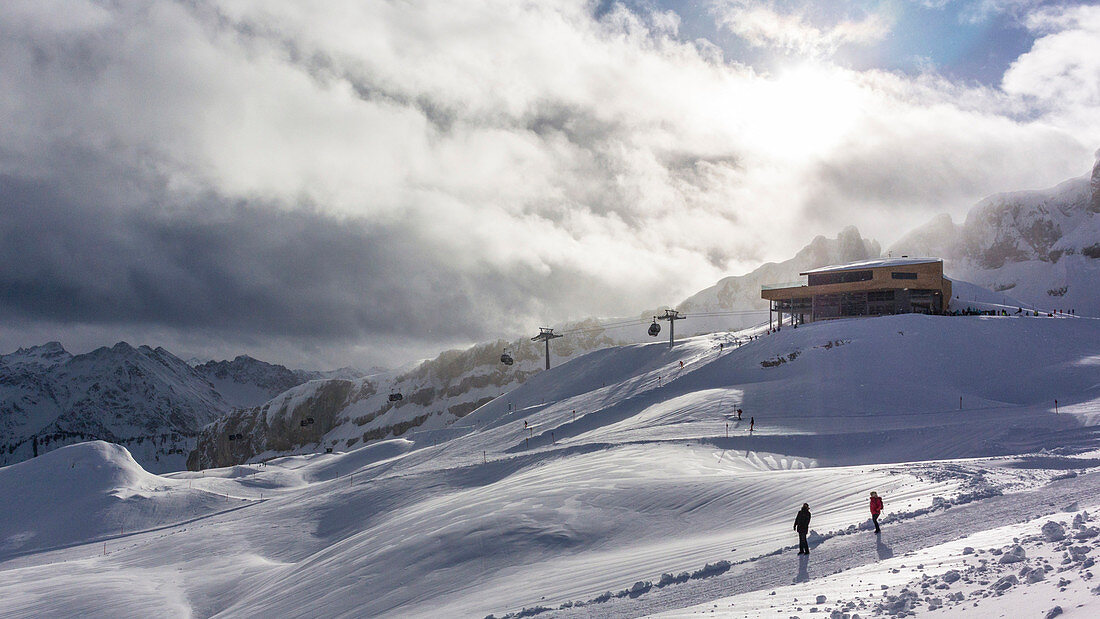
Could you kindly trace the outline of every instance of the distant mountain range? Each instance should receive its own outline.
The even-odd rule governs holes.
[[[126,446],[142,465],[153,472],[182,469],[202,427],[227,414],[235,406],[254,406],[309,380],[357,376],[355,370],[345,369],[334,372],[313,372],[289,369],[243,356],[230,361],[212,362],[192,367],[163,348],[133,347],[124,342],[73,356],[59,342],[53,342],[0,356],[0,464],[10,464],[64,445],[98,438]]]
[[[451,424],[484,404],[514,389],[543,368],[543,345],[525,338],[476,345],[466,350],[449,351],[410,370],[365,373],[347,368],[328,373],[293,370],[244,356],[228,361],[185,363],[162,349],[132,348],[124,343],[73,357],[56,342],[0,356],[0,464],[29,458],[36,439],[42,450],[92,437],[123,443],[147,469],[158,471],[182,468],[184,461],[192,469],[235,464],[282,454],[330,448],[343,449],[416,430],[423,437],[445,437]],[[980,296],[994,299],[970,281],[1001,294],[1000,300],[1045,309],[1073,310],[1081,316],[1100,316],[1100,185],[1100,161],[1089,175],[1072,179],[1050,189],[999,194],[977,203],[960,226],[944,214],[915,230],[890,247],[887,254],[943,257],[946,275],[960,281],[961,302]],[[760,286],[797,281],[800,273],[816,267],[879,257],[883,252],[878,242],[863,238],[855,227],[848,227],[834,239],[819,236],[788,261],[766,264],[745,275],[727,277],[676,306],[690,317],[675,327],[680,335],[735,329],[765,321],[767,303],[760,298]],[[646,339],[644,324],[624,331],[592,320],[560,326],[569,336],[551,344],[554,365],[599,348]],[[498,358],[507,349],[515,364],[503,365]],[[633,317],[641,321],[658,312],[650,310]]]

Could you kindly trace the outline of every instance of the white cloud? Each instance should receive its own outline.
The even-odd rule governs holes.
[[[1023,20],[1032,11],[1043,4],[1045,0],[979,0],[965,3],[959,17],[964,21],[971,23],[979,23],[984,22],[996,15],[1006,15],[1016,20]]]
[[[1100,111],[1100,6],[1082,6],[1062,11],[1045,10],[1031,15],[1027,21],[1027,26],[1039,35],[1030,51],[1018,58],[1005,73],[1002,86],[1005,92],[1028,101],[1034,109],[1038,110],[1046,121],[1064,127],[1076,127],[1075,132],[1082,140],[1092,144],[1100,143],[1100,129],[1097,125],[1097,116]]]
[[[754,0],[723,0],[715,5],[713,10],[718,24],[754,46],[772,48],[809,57],[827,57],[833,55],[839,47],[849,44],[864,45],[881,41],[890,33],[894,21],[891,15],[884,9],[872,12],[859,19],[836,19],[828,25],[816,25],[803,9],[784,12],[778,8],[775,2]]]

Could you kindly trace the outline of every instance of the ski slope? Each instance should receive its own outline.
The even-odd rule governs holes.
[[[691,338],[670,349],[663,343],[601,349],[544,372],[453,424],[342,453],[285,457],[261,464],[157,476],[144,472],[121,447],[100,443],[75,444],[0,470],[0,489],[8,499],[0,508],[0,614],[7,616],[503,616],[511,614],[614,616],[663,613],[792,614],[810,585],[844,589],[846,573],[875,573],[906,553],[926,552],[946,562],[955,536],[999,530],[1008,518],[1028,519],[1057,510],[1060,496],[1093,496],[1100,400],[1100,321],[1092,319],[904,316],[816,323],[765,335],[761,329]],[[804,501],[812,505],[815,548],[803,583],[791,584],[793,514]],[[874,489],[886,498],[886,534],[908,532],[892,544],[894,558],[880,556],[870,538],[865,496]],[[736,591],[733,580],[784,590],[761,603],[759,587]],[[966,532],[948,516],[969,513]],[[818,571],[818,556],[841,577]]]

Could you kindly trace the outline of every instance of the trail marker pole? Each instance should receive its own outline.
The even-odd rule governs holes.
[[[728,438],[729,427],[729,423],[727,422],[725,425],[725,437]]]

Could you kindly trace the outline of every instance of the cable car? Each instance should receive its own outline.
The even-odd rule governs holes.
[[[661,326],[657,323],[654,317],[653,323],[649,326],[648,331],[649,336],[657,336],[661,330]]]
[[[389,395],[389,401],[392,402],[403,401],[403,395],[399,392],[395,391]]]
[[[513,365],[514,361],[512,357],[508,353],[506,348],[502,353],[500,357],[500,362],[505,365],[509,366]]]

